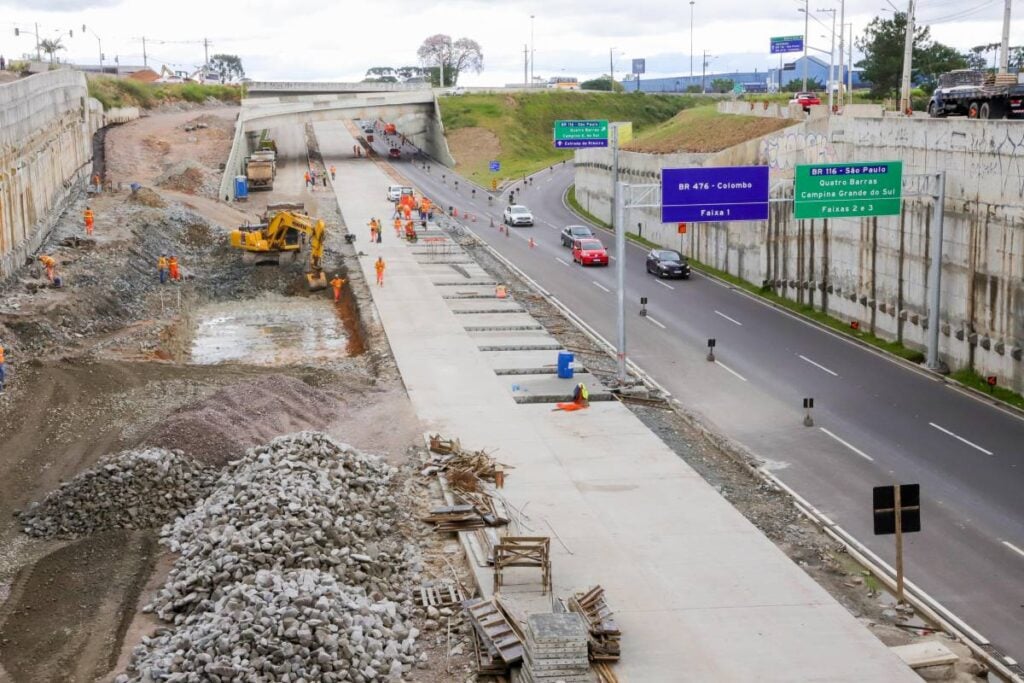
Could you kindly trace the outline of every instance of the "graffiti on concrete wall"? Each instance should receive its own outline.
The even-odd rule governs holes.
[[[831,163],[839,160],[835,149],[827,135],[807,132],[790,132],[767,138],[761,141],[759,153],[760,161],[775,169],[793,169],[797,164],[814,163]]]

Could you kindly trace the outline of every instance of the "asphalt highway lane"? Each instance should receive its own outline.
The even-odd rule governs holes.
[[[761,302],[743,292],[697,273],[688,280],[661,281],[645,272],[645,247],[626,243],[627,349],[631,358],[709,424],[765,461],[778,477],[888,562],[894,562],[893,538],[872,536],[871,495],[874,485],[918,482],[922,488],[922,533],[906,535],[905,558],[907,577],[988,639],[1000,651],[1020,660],[1024,651],[1024,419],[965,395],[935,379]],[[613,257],[609,268],[582,267],[572,262],[570,250],[560,245],[559,232],[566,224],[587,224],[564,205],[564,192],[574,179],[571,162],[540,172],[516,196],[516,202],[530,207],[537,222],[533,228],[512,228],[508,236],[489,226],[499,224],[507,195],[488,200],[488,193],[459,177],[439,165],[402,161],[394,166],[438,204],[477,216],[465,224],[608,339],[615,341],[615,253],[612,234],[595,229]],[[802,398],[815,398],[814,427],[803,426]],[[715,363],[706,361],[707,338],[717,339]],[[648,296],[647,318],[639,316],[639,296]]]

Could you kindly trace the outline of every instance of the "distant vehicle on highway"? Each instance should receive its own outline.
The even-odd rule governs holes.
[[[932,117],[942,117],[952,115],[964,115],[970,118],[988,119],[1013,118],[1024,116],[1024,87],[1018,74],[987,74],[981,71],[969,70],[956,70],[940,75],[938,86],[933,93],[928,106],[928,114]]]
[[[594,233],[589,227],[580,225],[568,225],[561,232],[561,244],[565,247],[571,247],[574,241],[578,239],[591,238],[595,237]]]
[[[609,263],[608,253],[603,245],[598,239],[592,238],[586,238],[584,239],[578,239],[573,242],[572,251],[573,262],[579,262],[581,266],[592,265],[602,265],[607,266]]]
[[[522,205],[512,205],[505,208],[503,215],[503,219],[506,224],[513,227],[520,226],[534,226],[534,219],[532,214],[528,208]]]
[[[791,104],[797,104],[801,106],[805,112],[809,111],[809,107],[812,106],[820,105],[821,103],[819,96],[812,92],[797,92],[789,102]]]
[[[401,151],[397,148],[393,147],[389,149],[388,155],[390,159],[401,159]]]
[[[387,197],[388,201],[393,202],[398,201],[403,195],[407,194],[412,195],[414,190],[411,187],[398,185],[390,185],[387,190]]]
[[[461,96],[466,94],[467,90],[463,87],[454,87],[446,92],[447,95],[454,96]]]
[[[663,249],[653,249],[646,255],[646,272],[656,275],[660,278],[676,278],[689,279],[691,270],[686,258],[679,251]]]

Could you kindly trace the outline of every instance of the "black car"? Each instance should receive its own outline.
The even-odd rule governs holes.
[[[663,278],[677,278],[688,279],[690,275],[690,267],[686,258],[677,251],[664,249],[653,249],[646,255],[646,271]]]
[[[568,225],[561,232],[561,244],[565,247],[571,247],[574,241],[576,240],[596,237],[593,231],[589,227],[580,225]]]

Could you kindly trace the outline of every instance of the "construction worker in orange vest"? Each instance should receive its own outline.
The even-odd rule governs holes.
[[[87,235],[90,236],[93,234],[94,222],[94,214],[90,207],[87,206],[84,212],[83,217],[84,215],[85,230]]]
[[[334,296],[334,300],[336,303],[340,301],[341,289],[346,280],[340,278],[340,275],[336,275],[335,278],[330,281],[330,283],[333,289]]]
[[[335,165],[332,164],[330,167],[330,173],[332,181],[335,180],[336,174],[336,169]]]
[[[44,253],[43,255],[39,256],[39,260],[45,267],[48,280],[52,283],[54,281],[56,270],[56,262],[54,258]]]
[[[378,286],[383,286],[384,282],[384,273],[386,266],[384,261],[382,257],[378,257],[377,261],[376,261],[374,266],[376,273],[376,277]]]
[[[169,259],[168,263],[169,269],[169,275],[171,280],[176,281],[180,280],[179,266],[177,257],[173,254]]]
[[[5,352],[4,348],[2,344],[0,344],[0,393],[4,392],[6,375],[5,360]]]
[[[394,230],[395,228],[396,237],[401,238],[401,230],[402,222],[400,218],[395,218],[393,222]]]
[[[374,244],[377,240],[377,233],[379,229],[379,226],[375,218],[373,217],[369,223],[370,231],[370,242]]]
[[[158,270],[159,280],[161,284],[165,284],[167,279],[168,271],[168,261],[166,255],[162,254],[158,260]]]

